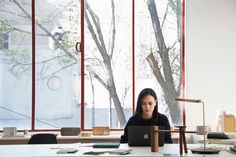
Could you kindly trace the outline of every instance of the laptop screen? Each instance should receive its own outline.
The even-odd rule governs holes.
[[[128,129],[128,145],[131,146],[150,146],[151,141],[150,138],[151,138],[150,131],[151,127],[149,126],[129,126]],[[164,144],[164,132],[159,132],[158,140],[159,142],[159,146],[163,146]],[[162,126],[158,126],[159,131],[165,128]]]

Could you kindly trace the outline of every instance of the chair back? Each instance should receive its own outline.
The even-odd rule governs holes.
[[[29,141],[28,144],[57,144],[57,139],[55,134],[41,133],[40,134],[36,134],[32,135],[32,136]]]

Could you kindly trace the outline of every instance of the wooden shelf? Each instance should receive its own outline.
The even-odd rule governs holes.
[[[76,136],[62,136],[58,135],[57,140],[59,144],[72,143],[87,143],[104,142],[119,142],[120,140],[120,135],[115,135],[97,136],[84,137]],[[26,137],[21,136],[13,137],[4,137],[0,136],[0,145],[4,145],[19,144],[27,144],[30,138],[30,136],[24,136]]]

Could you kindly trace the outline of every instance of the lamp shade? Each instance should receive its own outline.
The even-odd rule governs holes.
[[[184,102],[198,103],[202,103],[202,100],[198,99],[191,99],[179,98],[174,99],[177,101]]]

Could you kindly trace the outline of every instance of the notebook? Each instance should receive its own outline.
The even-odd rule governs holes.
[[[115,142],[97,142],[99,143],[95,143],[93,146],[93,148],[118,148],[120,144],[121,143]]]
[[[117,150],[108,151],[109,154],[124,155],[128,154],[133,150],[131,149],[115,149]]]
[[[57,154],[65,154],[76,153],[78,150],[74,148],[64,148],[60,149],[58,152],[57,150]]]
[[[151,127],[149,126],[129,126],[128,129],[128,145],[131,146],[150,146],[151,141],[150,138],[150,131]],[[159,139],[159,146],[163,146],[164,145],[164,141],[165,137],[164,132],[159,132],[158,141]],[[158,126],[159,131],[160,130],[162,130],[165,128],[162,126]]]

